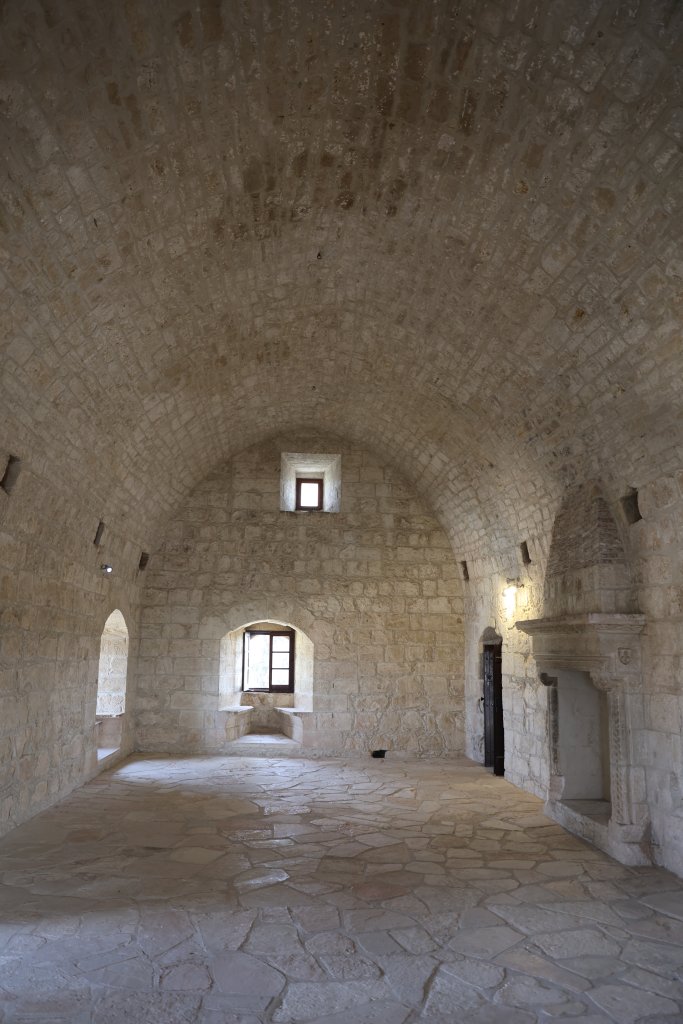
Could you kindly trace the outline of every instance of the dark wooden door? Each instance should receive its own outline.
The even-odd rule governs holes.
[[[484,711],[484,730],[485,766],[493,767],[493,773],[500,776],[504,775],[504,740],[502,690],[501,645],[486,644],[483,649],[484,689],[483,699]]]

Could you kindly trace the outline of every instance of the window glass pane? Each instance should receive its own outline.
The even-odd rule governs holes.
[[[290,649],[290,636],[277,636],[277,635],[273,637],[273,651],[284,651],[288,652]]]
[[[270,635],[254,634],[247,634],[247,659],[245,675],[245,689],[269,688]]]
[[[275,687],[289,687],[289,669],[273,669],[272,674],[272,680],[271,685]]]
[[[300,503],[302,507],[311,508],[316,508],[319,503],[319,484],[310,482],[302,482],[300,486]]]
[[[273,669],[289,669],[289,653],[281,653],[273,652],[272,661],[272,665]]]

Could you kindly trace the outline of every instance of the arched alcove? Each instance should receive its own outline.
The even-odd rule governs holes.
[[[270,618],[248,622],[229,632],[221,639],[219,665],[219,701],[221,709],[245,703],[254,707],[255,713],[252,717],[252,727],[261,728],[269,727],[278,728],[271,710],[277,707],[295,707],[307,711],[312,710],[314,670],[314,645],[309,636],[294,623],[281,619]],[[292,632],[293,687],[290,692],[280,692],[263,688],[255,688],[249,684],[248,667],[245,663],[245,637],[250,634],[278,632]]]
[[[124,616],[120,610],[114,609],[106,620],[101,638],[98,671],[96,712],[98,760],[102,760],[120,747],[122,731],[122,717],[125,713],[128,659],[129,635]]]

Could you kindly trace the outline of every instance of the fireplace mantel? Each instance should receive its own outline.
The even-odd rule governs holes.
[[[532,652],[542,678],[554,670],[577,670],[589,672],[595,685],[602,689],[617,687],[624,689],[639,688],[641,678],[640,635],[645,625],[645,616],[641,614],[584,613],[555,617],[517,621],[514,626],[532,638]]]
[[[643,720],[641,657],[641,636],[646,620],[642,614],[584,613],[515,622],[516,628],[532,638],[532,651],[542,683],[548,688],[548,732],[550,773],[546,812],[566,827],[594,843],[628,865],[651,863],[648,845],[648,825],[642,771],[635,767],[633,755],[634,731]],[[606,694],[609,733],[610,801],[563,799],[565,780],[562,772],[560,750],[571,755],[559,709],[558,688],[567,685],[567,673],[586,672],[594,686]]]

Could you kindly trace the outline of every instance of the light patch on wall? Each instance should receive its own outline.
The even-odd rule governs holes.
[[[506,585],[503,590],[503,603],[506,616],[509,619],[513,618],[515,614],[517,601],[517,592],[524,587],[518,580],[508,579]]]

